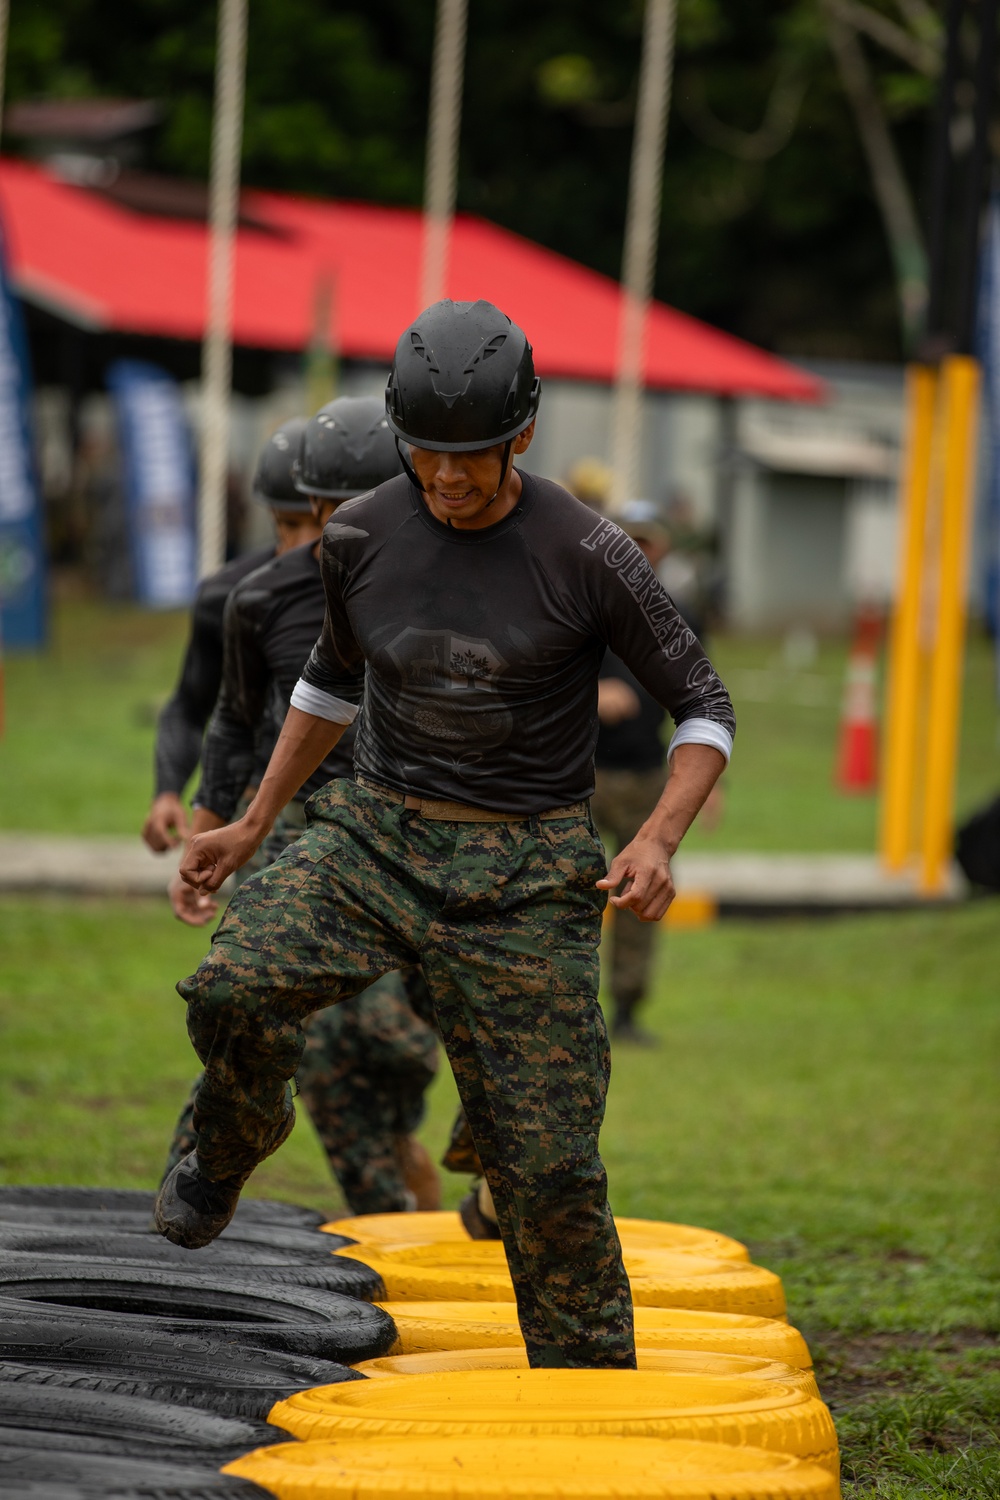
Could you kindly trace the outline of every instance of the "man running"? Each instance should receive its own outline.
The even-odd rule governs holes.
[[[295,491],[310,511],[314,531],[307,541],[253,571],[232,590],[224,615],[224,654],[221,689],[202,751],[202,778],[194,800],[193,833],[219,828],[231,820],[253,772],[262,725],[283,720],[293,689],[324,622],[325,599],[317,552],[322,527],[340,503],[401,472],[381,400],[343,397],[327,404],[304,426],[293,467]],[[393,1212],[441,1206],[439,1184],[433,1165],[414,1133],[423,1116],[425,1091],[437,1073],[437,1044],[433,1029],[416,1015],[404,997],[401,976],[389,975],[349,1002],[316,1013],[308,1022],[306,1049],[295,1079],[351,1213]],[[348,731],[280,813],[272,831],[245,870],[264,867],[303,831],[305,800],[333,777],[353,777],[353,731]],[[176,912],[193,926],[213,918],[218,903],[176,878],[172,894]],[[167,1171],[197,1146],[191,1097],[180,1115],[168,1159]]]
[[[159,1231],[191,1249],[209,1242],[228,1224],[250,1172],[286,1138],[295,1120],[288,1085],[302,1051],[304,1019],[317,1007],[358,992],[378,974],[419,959],[495,1205],[531,1365],[635,1367],[631,1299],[597,1145],[609,1072],[607,1037],[597,999],[601,913],[607,898],[648,921],[660,920],[674,894],[669,859],[727,761],[735,725],[730,699],[633,541],[554,484],[511,467],[530,442],[540,397],[530,346],[522,331],[491,304],[441,302],[427,309],[400,339],[387,391],[389,425],[409,451],[406,474],[343,506],[325,530],[322,560],[328,613],[257,797],[242,821],[193,840],[182,869],[195,888],[212,891],[260,844],[280,809],[362,709],[355,750],[356,783],[333,782],[312,800],[306,835],[239,891],[198,974],[182,982],[190,1035],[206,1067],[197,1102],[198,1149],[165,1180],[155,1210]],[[656,810],[608,868],[590,816],[599,665],[609,646],[675,717],[671,775]]]
[[[204,731],[219,693],[223,660],[223,612],[230,593],[240,580],[272,558],[311,538],[315,525],[308,499],[295,489],[292,469],[306,420],[298,417],[284,423],[270,436],[259,457],[253,485],[254,499],[270,508],[276,529],[277,546],[253,551],[228,563],[200,583],[192,611],[191,630],[177,686],[159,715],[154,756],[155,792],[141,835],[152,851],[161,853],[180,844],[190,833],[181,796],[200,761]],[[264,751],[262,770],[271,746]]]

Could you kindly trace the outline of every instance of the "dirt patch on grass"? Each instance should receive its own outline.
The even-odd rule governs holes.
[[[809,1339],[822,1396],[834,1412],[869,1400],[904,1395],[932,1383],[951,1380],[973,1373],[980,1375],[1000,1370],[1000,1337],[975,1329],[957,1329],[938,1334],[899,1332],[879,1332],[845,1335],[826,1331]]]

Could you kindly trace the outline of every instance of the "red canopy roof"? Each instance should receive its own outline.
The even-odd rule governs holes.
[[[190,340],[201,339],[205,318],[206,228],[200,223],[134,213],[91,191],[67,185],[32,164],[7,159],[0,166],[0,201],[14,281],[22,296],[87,327]],[[238,231],[233,316],[234,340],[244,346],[291,350],[304,349],[312,334],[318,282],[325,277],[334,280],[338,345],[343,356],[389,362],[399,333],[416,315],[422,220],[415,210],[312,200],[282,194],[247,192],[242,201],[256,225]],[[459,214],[454,227],[448,293],[457,299],[489,298],[523,326],[532,342],[540,375],[610,383],[614,374],[620,300],[617,283],[481,219]],[[658,302],[652,309],[647,340],[646,383],[652,388],[808,400],[821,396],[820,382],[793,366]]]

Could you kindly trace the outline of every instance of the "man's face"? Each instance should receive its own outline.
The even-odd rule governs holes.
[[[455,453],[410,447],[410,458],[429,508],[437,520],[466,528],[492,524],[506,513],[504,487],[495,505],[489,505],[502,482],[509,484],[511,463],[505,475],[501,476],[501,465],[506,444],[500,444],[471,452]],[[533,422],[514,440],[511,449],[512,457],[524,452],[530,444],[534,429]]]
[[[272,513],[276,532],[276,551],[279,556],[292,549],[316,540],[323,528],[311,511],[287,511],[275,509]]]

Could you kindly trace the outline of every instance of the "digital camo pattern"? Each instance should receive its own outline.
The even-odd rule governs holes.
[[[350,1001],[312,1015],[305,1026],[305,1050],[294,1080],[299,1094],[308,1109],[334,1175],[352,1213],[398,1212],[414,1206],[406,1184],[402,1151],[406,1137],[416,1130],[425,1113],[425,1093],[439,1066],[437,1042],[433,1028],[413,1012],[406,994],[420,995],[419,970],[406,975],[389,974]],[[305,827],[302,804],[292,803],[283,811],[267,839],[242,873],[243,879],[270,864]],[[176,1125],[164,1174],[200,1143],[192,1115],[201,1077],[195,1081]]]
[[[663,768],[641,771],[597,769],[596,788],[591,806],[595,820],[613,855],[629,843],[654,809],[664,788],[666,773]],[[647,992],[655,941],[660,930],[659,924],[639,921],[632,912],[613,910],[609,931],[605,937],[605,951],[610,953],[608,984],[614,1004],[616,1022],[626,1022],[631,1016]]]
[[[200,1159],[209,1178],[243,1178],[281,1141],[289,1099],[288,1083],[303,1058],[306,1019],[315,1010],[358,993],[382,973],[420,962],[497,1211],[517,1299],[519,1317],[532,1365],[634,1366],[632,1308],[597,1145],[611,1061],[599,1004],[597,948],[604,897],[593,884],[605,872],[604,852],[589,820],[575,818],[474,824],[430,821],[363,788],[340,780],[310,799],[307,832],[274,863],[247,881],[235,896],[199,971],[177,987],[188,1003],[189,1035],[206,1068],[195,1109]]]

